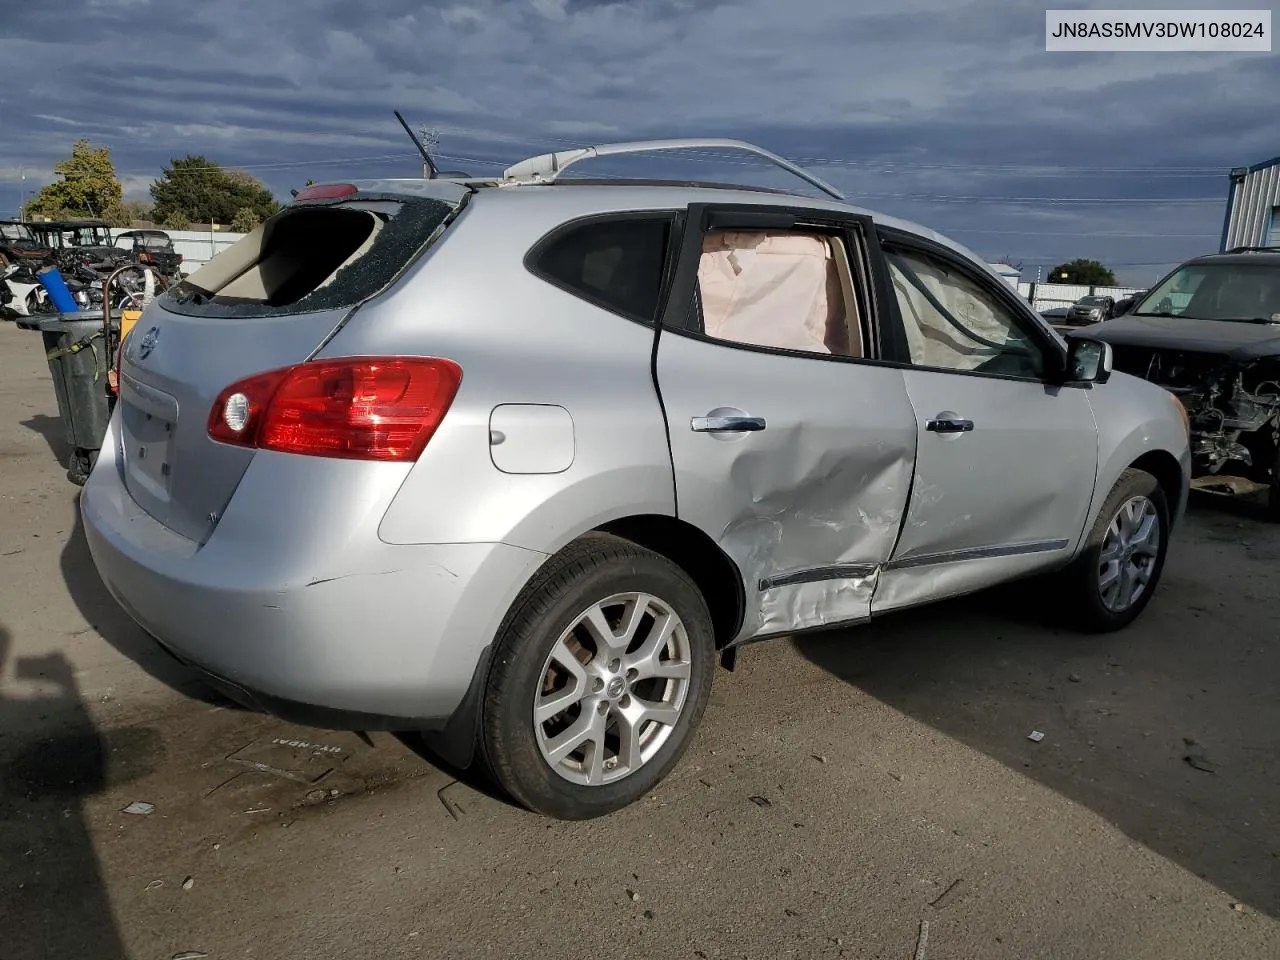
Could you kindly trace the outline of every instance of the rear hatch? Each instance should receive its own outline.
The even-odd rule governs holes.
[[[207,435],[209,411],[222,389],[248,376],[303,362],[312,356],[362,303],[386,289],[433,240],[470,193],[466,187],[447,181],[415,181],[393,192],[384,181],[369,189],[315,187],[155,301],[128,337],[122,354],[118,420],[124,483],[139,507],[177,533],[200,543],[207,539],[253,457],[253,449],[215,442]]]

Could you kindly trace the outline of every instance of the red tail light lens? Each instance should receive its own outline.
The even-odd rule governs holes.
[[[295,198],[296,202],[327,199],[341,199],[353,196],[358,193],[358,188],[352,184],[345,183],[331,184],[314,185],[303,190]]]
[[[451,405],[463,375],[459,366],[448,359],[407,358],[348,358],[310,362],[249,377],[222,390],[208,418],[208,436],[219,442],[296,454],[352,459],[410,462],[418,458]]]

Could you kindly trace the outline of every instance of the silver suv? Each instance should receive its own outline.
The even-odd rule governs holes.
[[[562,819],[598,816],[637,800],[678,763],[707,703],[715,662],[749,641],[849,623],[1029,575],[1057,572],[1060,613],[1088,630],[1120,629],[1150,601],[1188,488],[1188,441],[1184,409],[1161,388],[1111,371],[1109,346],[1087,338],[1062,339],[975,256],[931,231],[847,205],[833,188],[772,154],[736,141],[656,141],[534,157],[493,180],[387,180],[317,186],[151,305],[122,348],[119,399],[100,458],[81,496],[93,561],[115,598],[160,643],[241,703],[313,725],[423,731],[439,755],[460,766],[481,758],[514,799]],[[559,180],[566,166],[596,155],[694,147],[743,148],[798,174],[831,198],[683,183]]]

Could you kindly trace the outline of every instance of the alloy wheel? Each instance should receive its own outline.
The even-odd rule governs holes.
[[[1103,604],[1114,613],[1122,613],[1132,607],[1148,589],[1158,561],[1161,542],[1161,522],[1155,504],[1146,496],[1134,496],[1122,504],[1108,526],[1104,538],[1099,560],[1098,586]]]
[[[691,646],[684,624],[669,604],[644,592],[612,595],[582,612],[558,638],[544,664],[531,715],[541,756],[559,776],[579,785],[600,786],[627,777],[653,758],[675,730],[688,696],[692,670]]]

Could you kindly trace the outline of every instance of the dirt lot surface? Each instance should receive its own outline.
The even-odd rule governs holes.
[[[1158,598],[1138,625],[1120,635],[1091,640],[1058,630],[1024,602],[1021,588],[890,618],[866,628],[747,648],[735,673],[720,672],[703,727],[685,760],[648,800],[603,821],[565,825],[526,814],[429,765],[406,740],[298,728],[225,705],[155,650],[104,593],[83,546],[73,488],[55,459],[65,453],[39,337],[0,323],[0,958],[167,960],[187,952],[221,958],[457,957],[724,958],[1271,958],[1280,957],[1280,598],[1280,531],[1237,505],[1197,499],[1174,547]],[[151,813],[123,812],[134,801],[154,805]]]

